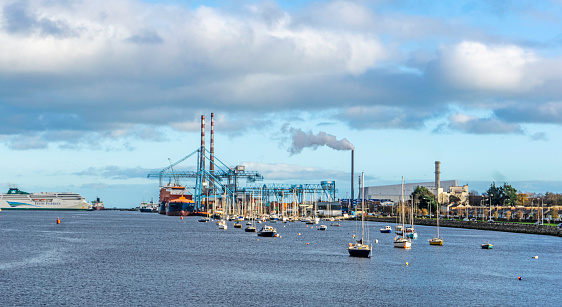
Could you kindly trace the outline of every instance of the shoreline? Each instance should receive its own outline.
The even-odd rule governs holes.
[[[495,231],[509,232],[555,236],[562,237],[562,228],[550,226],[537,225],[519,224],[504,222],[496,222],[492,223],[477,221],[474,222],[470,221],[466,222],[461,220],[453,220],[455,221],[441,219],[439,222],[440,227],[462,228],[469,229],[473,229]],[[414,219],[414,225],[437,226],[437,219]],[[370,216],[365,218],[366,221],[380,222],[385,223],[396,223],[396,218],[390,218],[372,217]],[[355,219],[347,219],[351,221]]]

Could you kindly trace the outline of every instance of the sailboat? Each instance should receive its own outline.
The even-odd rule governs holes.
[[[437,245],[442,246],[443,244],[443,238],[442,240],[439,236],[439,215],[438,213],[437,220],[437,237],[433,238],[428,240],[430,245]]]
[[[408,238],[413,239],[417,239],[418,235],[414,228],[414,223],[413,208],[414,210],[413,203],[413,199],[412,201],[410,213],[410,226],[405,229],[405,236]]]
[[[350,257],[362,257],[366,258],[370,257],[371,251],[372,249],[372,245],[369,245],[368,238],[367,239],[367,244],[365,244],[364,232],[365,228],[364,223],[364,186],[362,186],[362,195],[361,230],[361,236],[360,240],[356,240],[355,244],[349,242],[348,250]],[[362,173],[361,181],[363,185],[364,174]]]
[[[411,248],[411,241],[408,239],[404,237],[404,233],[402,231],[401,236],[401,237],[397,235],[394,239],[393,243],[395,248]],[[403,192],[403,179],[402,177],[402,181],[401,202],[401,228],[404,229],[404,220],[405,220]]]
[[[248,227],[245,228],[245,232],[256,232],[256,227],[254,226],[255,218],[255,209],[252,205],[252,208],[250,208],[250,220],[252,221],[247,223]],[[252,194],[252,199],[250,203],[253,205],[254,204],[253,193]],[[245,199],[245,196],[244,197]]]

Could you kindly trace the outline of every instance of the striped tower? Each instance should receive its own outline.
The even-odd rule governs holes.
[[[210,160],[210,164],[209,168],[212,175],[214,171],[214,113],[211,113],[211,131],[210,150],[210,155],[211,153]]]
[[[201,117],[201,159],[200,163],[201,171],[204,171],[205,169],[205,117],[203,114]],[[205,177],[203,173],[202,178],[202,183],[205,183]]]

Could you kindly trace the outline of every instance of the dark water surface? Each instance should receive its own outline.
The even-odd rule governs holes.
[[[369,222],[371,242],[378,238],[379,244],[374,244],[372,259],[349,258],[346,248],[356,228],[356,222],[342,222],[340,227],[328,227],[327,231],[312,229],[302,222],[274,224],[282,238],[258,238],[256,234],[233,228],[230,222],[228,231],[219,230],[216,223],[198,223],[194,216],[182,219],[150,213],[112,211],[79,212],[1,211],[0,219],[0,306],[76,306],[179,306],[200,305],[223,306],[391,306],[400,305],[423,306],[524,306],[529,305],[562,306],[562,238],[557,237],[451,228],[441,228],[444,246],[430,246],[427,240],[435,235],[436,227],[417,226],[418,237],[409,251],[392,247],[393,234],[381,234],[378,229],[386,224]],[[479,246],[487,241],[495,245],[493,250],[482,250]],[[58,216],[62,224],[55,224]]]

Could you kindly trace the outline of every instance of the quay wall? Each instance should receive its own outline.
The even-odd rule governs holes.
[[[459,220],[439,220],[439,227],[448,227],[497,231],[511,232],[532,234],[558,236],[562,238],[562,228],[550,226],[507,223],[499,222],[491,223],[478,221],[474,222],[467,222]],[[414,224],[417,225],[436,226],[438,220],[432,219],[415,219]],[[388,218],[370,217],[370,216],[365,219],[369,221],[388,223],[396,223],[396,218]]]

